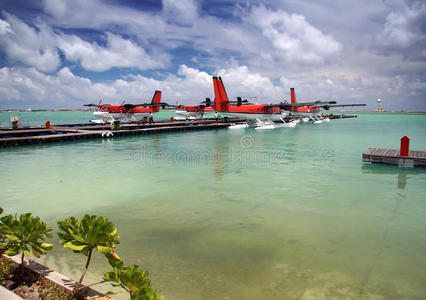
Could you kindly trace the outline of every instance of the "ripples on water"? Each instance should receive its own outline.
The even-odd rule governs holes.
[[[335,120],[328,124],[308,125],[263,132],[253,130],[231,131],[223,130],[131,137],[0,150],[2,201],[6,213],[30,211],[42,217],[55,228],[57,220],[73,215],[80,216],[86,213],[106,216],[117,225],[122,241],[117,250],[127,263],[137,263],[150,270],[154,285],[168,299],[425,299],[426,254],[426,204],[424,200],[426,172],[422,169],[410,169],[381,165],[362,165],[360,154],[369,147],[398,148],[400,136],[407,135],[412,139],[412,149],[426,150],[424,130],[426,124],[424,116],[394,116],[360,115],[357,119]],[[45,263],[76,279],[85,259],[57,246],[43,259]],[[91,267],[88,282],[98,280],[107,267],[101,257],[97,257]]]

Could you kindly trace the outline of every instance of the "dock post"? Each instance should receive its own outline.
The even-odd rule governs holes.
[[[17,116],[11,116],[10,121],[11,119],[12,129],[16,130],[19,126],[20,122],[19,121],[19,117]]]
[[[111,122],[110,126],[111,130],[119,130],[120,128],[120,122],[119,120],[115,120]]]
[[[405,136],[401,138],[400,152],[400,156],[408,156],[409,154],[409,146],[410,138],[406,136]]]

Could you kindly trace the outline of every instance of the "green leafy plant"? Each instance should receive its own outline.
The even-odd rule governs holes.
[[[3,244],[6,238],[5,235],[7,233],[6,228],[0,221],[0,250],[3,250]],[[4,208],[0,207],[0,215],[3,214],[3,209]]]
[[[60,230],[58,233],[61,245],[64,247],[72,249],[74,253],[80,253],[87,256],[86,264],[77,286],[74,288],[72,297],[75,293],[79,288],[88,269],[92,255],[94,249],[103,254],[110,255],[115,247],[115,244],[120,244],[120,238],[114,225],[114,224],[104,217],[86,215],[81,219],[76,219],[75,217],[71,217],[57,223]]]
[[[5,257],[1,256],[0,257],[0,285],[5,285],[6,281],[6,279],[10,277],[13,273],[15,269],[15,266],[11,260]]]
[[[51,231],[51,227],[42,222],[39,217],[35,217],[30,213],[26,213],[19,216],[8,215],[0,218],[1,230],[4,236],[4,240],[0,248],[6,249],[5,254],[12,256],[22,253],[21,260],[21,266],[23,266],[24,260],[24,256],[28,255],[32,252],[33,256],[39,257],[44,254],[53,247],[53,244],[45,243],[46,238],[52,238]]]
[[[136,265],[124,265],[124,262],[122,260],[118,260],[114,257],[110,255],[107,255],[110,264],[113,268],[113,270],[104,273],[104,280],[110,282],[114,286],[119,286],[130,294],[130,299],[135,300],[161,300],[164,298],[157,295],[157,292],[153,289],[151,281],[149,278],[149,273],[143,270],[140,266]],[[109,294],[113,294],[111,291]]]

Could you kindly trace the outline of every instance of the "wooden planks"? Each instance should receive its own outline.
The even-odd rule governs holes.
[[[362,156],[363,162],[372,163],[377,163],[392,164],[401,166],[416,167],[426,167],[426,151],[409,151],[409,156],[400,156],[400,151],[392,149],[372,148],[368,148],[367,152],[364,152]]]
[[[4,147],[50,143],[54,142],[73,141],[85,139],[90,139],[108,137],[115,137],[146,134],[156,134],[160,133],[192,130],[209,130],[229,127],[230,122],[222,122],[218,123],[214,122],[203,122],[163,123],[158,126],[154,124],[130,126],[124,126],[118,130],[112,130],[107,126],[64,127],[55,127],[51,129],[33,129],[14,131],[9,131],[0,137],[0,147]]]

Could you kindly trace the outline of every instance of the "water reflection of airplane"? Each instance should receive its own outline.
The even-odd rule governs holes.
[[[352,106],[350,107],[359,106],[364,106],[367,104],[335,104],[335,101],[330,101],[329,104],[316,105],[296,106],[290,108],[290,115],[297,115],[302,116],[302,121],[307,122],[309,121],[315,123],[330,122],[329,118],[324,118],[320,115],[321,109],[329,110],[330,108],[341,107],[345,107]],[[296,104],[297,102],[294,88],[291,88],[291,104]]]
[[[128,121],[135,121],[144,117],[148,117],[152,119],[154,113],[158,113],[160,109],[169,105],[161,102],[161,91],[155,91],[154,95],[152,99],[151,103],[134,104],[127,104],[123,103],[119,105],[101,104],[101,102],[98,104],[86,104],[83,106],[94,107],[98,108],[94,111],[94,115],[101,119],[95,120],[90,121],[96,123],[101,123],[110,122],[115,120]]]
[[[286,103],[282,102],[275,104],[251,104],[241,98],[237,98],[237,102],[230,102],[229,100],[221,78],[219,77],[213,77],[213,82],[215,97],[215,110],[224,116],[231,117],[236,117],[246,119],[251,124],[255,125],[256,129],[271,129],[281,127],[293,127],[297,124],[293,122],[287,123],[283,119],[292,108],[308,106],[316,107],[322,105],[331,105],[337,103],[333,101],[322,102],[318,101],[314,102],[298,103]],[[241,127],[248,127],[249,124],[235,125]],[[273,121],[281,121],[281,123],[276,123]]]
[[[226,170],[227,166],[229,162],[229,155],[228,151],[230,151],[227,139],[223,139],[223,137],[219,138],[216,135],[215,144],[213,162],[213,169],[215,181],[215,183],[217,183],[221,182]]]

